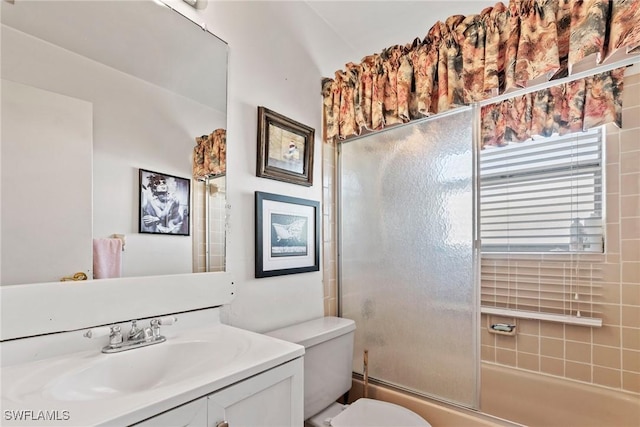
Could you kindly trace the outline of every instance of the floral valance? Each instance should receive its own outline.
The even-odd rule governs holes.
[[[618,127],[622,127],[622,96],[624,67],[608,72],[600,73],[590,77],[562,84],[543,90],[512,98],[498,103],[485,106],[481,108],[481,147],[506,145],[510,142],[521,142],[536,136],[548,137],[555,133],[561,135],[577,132],[608,123],[615,123]]]
[[[417,39],[407,46],[396,45],[362,59],[361,64],[346,63],[346,69],[336,71],[334,79],[324,79],[322,83],[323,106],[325,123],[325,140],[343,139],[366,130],[375,131],[394,124],[404,123],[479,101],[541,81],[563,77],[587,63],[595,65],[611,59],[619,53],[628,54],[640,53],[640,0],[510,0],[507,7],[502,2],[471,16],[456,15],[434,25],[423,39]],[[622,69],[483,108],[483,142],[501,146],[505,137],[515,140],[550,131],[565,132],[565,128],[587,127],[598,121],[591,120],[595,113],[619,122],[619,109],[622,87]],[[506,126],[508,114],[516,115],[510,125]],[[517,120],[530,126],[514,126]],[[550,125],[554,113],[562,112]],[[498,131],[498,135],[487,134]]]

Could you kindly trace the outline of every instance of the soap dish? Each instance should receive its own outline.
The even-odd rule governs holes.
[[[517,325],[514,320],[514,323],[507,323],[503,322],[499,323],[493,323],[489,316],[487,319],[487,329],[489,333],[500,335],[515,336],[516,332]]]

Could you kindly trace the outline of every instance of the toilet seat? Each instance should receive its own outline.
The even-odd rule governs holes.
[[[360,398],[350,405],[343,411],[331,419],[330,423],[331,427],[431,427],[431,425],[417,414],[403,407],[390,403],[382,401],[365,398]]]

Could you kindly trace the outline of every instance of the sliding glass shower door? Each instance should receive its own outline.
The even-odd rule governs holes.
[[[363,351],[368,350],[369,377],[404,389],[469,407],[477,407],[478,361],[476,268],[474,242],[474,160],[472,136],[473,115],[469,108],[453,114],[392,129],[342,144],[340,158],[341,248],[340,252],[341,308],[342,316],[356,320],[356,336],[353,366],[355,372],[363,373]]]

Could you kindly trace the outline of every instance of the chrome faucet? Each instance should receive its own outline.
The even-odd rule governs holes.
[[[141,329],[137,327],[137,320],[132,320],[132,324],[131,328],[129,332],[127,341],[136,341],[142,339],[146,339],[152,337],[151,327]]]
[[[125,341],[120,326],[116,325],[100,328],[93,328],[85,332],[84,336],[88,338],[97,338],[109,334],[109,345],[102,348],[102,353],[114,353],[134,349],[164,342],[166,338],[160,334],[160,325],[170,325],[177,321],[177,317],[169,317],[155,318],[150,321],[150,326],[146,328],[139,328],[137,325],[137,320],[132,320],[131,327]]]

